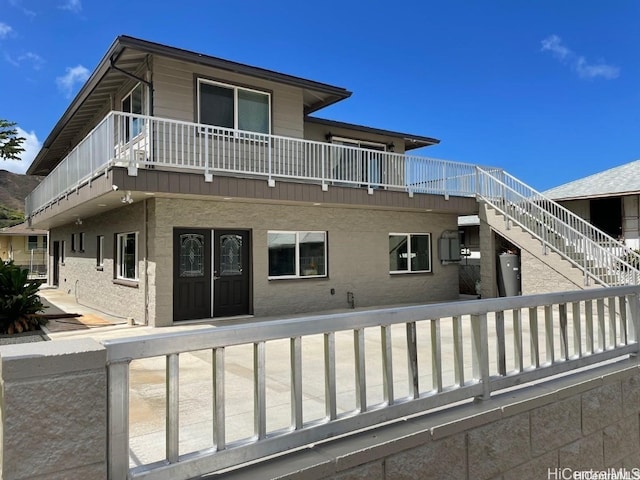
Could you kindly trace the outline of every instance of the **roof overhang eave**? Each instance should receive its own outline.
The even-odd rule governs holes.
[[[30,175],[46,174],[48,172],[39,172],[38,170],[49,148],[69,121],[94,90],[101,80],[111,67],[111,59],[120,54],[125,48],[120,42],[120,36],[113,43],[94,71],[77,94],[67,109],[59,120],[43,143],[42,147],[31,164],[26,173]]]

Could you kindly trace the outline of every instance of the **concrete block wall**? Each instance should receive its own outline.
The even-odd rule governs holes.
[[[562,478],[587,478],[568,476],[574,472],[588,470],[626,469],[630,475],[640,476],[640,368],[635,359],[622,364],[606,366],[593,372],[579,373],[519,391],[495,396],[490,400],[477,404],[461,406],[437,413],[414,418],[353,437],[314,447],[299,454],[292,454],[255,468],[245,468],[226,478],[230,480],[277,479],[300,480],[431,480],[508,480]]]
[[[61,480],[106,478],[106,427],[107,423],[106,400],[106,349],[96,342],[87,338],[76,340],[9,345],[0,347],[0,406],[2,418],[0,436],[0,477],[4,480]]]
[[[483,254],[481,258],[481,285],[483,298],[489,298],[498,296],[497,286],[496,247],[495,235],[500,235],[508,240],[520,249],[520,259],[521,289],[522,295],[539,294],[573,290],[585,288],[583,274],[576,268],[550,249],[544,254],[541,242],[517,226],[507,229],[503,216],[485,204],[481,204],[479,209],[480,225],[480,241]]]
[[[150,314],[156,326],[172,324],[173,227],[250,229],[252,241],[253,292],[254,312],[256,316],[309,312],[348,307],[347,292],[354,292],[356,306],[364,306],[450,300],[458,297],[458,264],[442,266],[438,259],[438,239],[444,230],[457,230],[457,219],[455,215],[420,212],[406,212],[338,207],[264,204],[217,201],[155,198],[150,203],[150,240],[149,255],[155,264],[155,271],[149,278],[150,298],[155,298],[155,311]],[[328,263],[328,277],[320,279],[268,280],[268,254],[267,235],[269,230],[304,230],[327,231]],[[388,236],[390,232],[407,233],[430,233],[432,245],[432,273],[389,275]]]
[[[140,202],[131,205],[123,206],[100,215],[82,219],[82,224],[72,223],[50,230],[50,245],[55,241],[65,241],[65,262],[60,266],[59,277],[59,288],[76,297],[79,303],[125,318],[133,317],[136,322],[142,324],[145,320],[145,249],[144,226],[144,204]],[[114,281],[114,264],[116,260],[116,247],[115,234],[138,231],[138,260],[139,282],[130,284],[123,284]],[[71,252],[71,236],[75,233],[85,233],[84,251]],[[100,235],[104,236],[104,265],[102,269],[97,269],[97,237]]]

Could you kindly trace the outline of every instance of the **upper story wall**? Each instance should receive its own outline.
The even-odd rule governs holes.
[[[386,150],[390,151],[389,146],[393,143],[393,152],[402,154],[405,153],[404,146],[404,139],[388,135],[384,135],[348,129],[347,128],[331,126],[317,123],[305,122],[304,127],[304,138],[308,140],[323,142],[327,142],[327,135],[331,135],[335,137],[339,137],[384,145]],[[368,148],[365,144],[363,148]]]
[[[196,87],[198,78],[216,81],[232,85],[257,89],[271,94],[271,134],[299,138],[303,138],[304,133],[303,118],[303,97],[301,88],[268,81],[217,69],[209,68],[203,66],[156,56],[153,60],[154,108],[155,116],[191,122],[197,122],[197,103]]]

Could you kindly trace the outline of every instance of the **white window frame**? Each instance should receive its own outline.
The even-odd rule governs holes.
[[[116,234],[116,279],[122,280],[135,281],[139,280],[138,258],[139,232],[135,231],[136,232],[127,232]],[[124,276],[123,253],[123,241],[130,235],[135,235],[135,273],[134,278]]]
[[[121,110],[123,113],[127,113],[135,115],[147,115],[147,110],[146,91],[144,85],[139,82],[126,94],[121,98]],[[140,137],[144,133],[145,127],[144,129],[145,122],[138,119],[126,119],[129,126],[129,130],[128,134],[129,138],[125,138],[127,143]],[[124,104],[127,98],[130,98],[129,102],[132,111],[133,103],[133,92],[140,87],[141,97],[141,112],[125,111]],[[134,128],[138,130],[134,135],[131,134]]]
[[[386,144],[378,142],[362,140],[357,139],[353,138],[336,136],[331,136],[331,143],[341,146],[370,149],[378,151],[386,152],[388,148]]]
[[[71,251],[74,252],[84,252],[84,244],[85,236],[84,232],[79,232],[81,233],[73,233],[71,236]]]
[[[413,233],[407,233],[405,232],[399,233],[392,232],[388,234],[388,239],[392,236],[405,236],[407,239],[407,270],[393,270],[389,269],[389,274],[401,274],[424,273],[431,273],[433,270],[433,250],[431,234],[419,232]],[[429,268],[426,270],[411,270],[411,264],[412,253],[411,248],[411,237],[415,236],[424,236],[428,237],[429,249]],[[389,242],[387,241],[387,247]]]
[[[272,112],[271,93],[264,91],[245,87],[241,87],[236,85],[210,80],[203,78],[197,78],[197,123],[207,125],[202,122],[200,109],[201,105],[200,92],[200,88],[201,84],[207,84],[230,89],[233,90],[234,112],[234,123],[232,130],[239,130],[238,125],[239,121],[238,112],[238,91],[245,91],[260,94],[266,96],[268,100],[267,110],[268,122],[268,132],[250,132],[259,135],[270,135],[272,130]],[[211,125],[211,127],[229,129],[226,127],[215,125]]]
[[[27,250],[29,251],[38,249],[39,241],[39,237],[36,235],[31,235],[27,236]],[[33,242],[29,241],[31,240],[29,239],[33,237],[35,237],[35,245],[33,245]]]
[[[286,234],[295,235],[295,259],[294,257],[295,266],[294,271],[297,273],[293,275],[275,275],[277,276],[268,275],[269,280],[293,279],[320,278],[328,278],[328,236],[326,231],[312,231],[308,230],[294,231],[268,230],[267,235],[272,234]],[[315,233],[322,234],[324,238],[324,275],[303,275],[299,273],[300,271],[300,235]],[[269,271],[269,265],[267,265],[267,271]],[[268,240],[267,242],[267,249],[268,247]]]
[[[98,235],[97,237],[96,252],[96,265],[98,269],[102,269],[104,266],[104,235]]]

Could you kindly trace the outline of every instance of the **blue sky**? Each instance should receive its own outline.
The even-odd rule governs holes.
[[[633,0],[600,1],[586,0],[525,0],[356,2],[327,0],[320,2],[288,1],[180,1],[0,0],[0,117],[17,122],[29,144],[22,163],[2,162],[0,168],[22,172],[84,81],[118,35],[125,34],[344,87],[354,92],[352,97],[315,114],[326,118],[439,138],[442,144],[420,151],[421,155],[501,167],[539,191],[640,158],[640,2]]]

